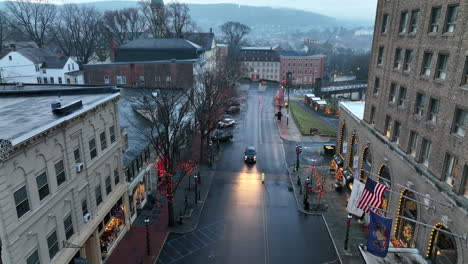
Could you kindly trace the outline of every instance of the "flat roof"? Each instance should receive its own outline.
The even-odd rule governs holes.
[[[349,101],[345,102],[340,102],[339,104],[341,109],[345,110],[346,111],[352,115],[357,119],[362,120],[364,116],[365,104],[365,102],[363,101],[358,101],[354,102],[352,101]]]
[[[178,60],[174,59],[175,60],[167,60],[147,61],[141,61],[121,62],[107,62],[109,61],[89,64],[85,64],[84,66],[109,66],[116,65],[135,64],[158,64],[177,63],[195,63],[199,60],[197,59],[182,59]]]
[[[0,125],[0,139],[10,140],[13,145],[20,143],[30,138],[80,114],[87,111],[96,106],[115,97],[119,96],[119,90],[111,86],[70,86],[36,85],[25,85],[21,87],[17,87],[14,85],[0,85]],[[61,103],[62,107],[80,100],[82,101],[83,106],[70,114],[63,116],[59,116],[52,113],[51,102],[58,99]]]

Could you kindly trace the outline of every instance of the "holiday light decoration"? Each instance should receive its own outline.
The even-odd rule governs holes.
[[[444,223],[438,222],[431,231],[430,236],[426,253],[426,258],[429,258],[430,255],[434,245],[432,244],[434,244],[437,237],[435,236],[436,232],[438,235],[439,231],[434,228],[445,229]]]
[[[354,132],[350,138],[350,145],[348,151],[348,168],[350,168],[352,172],[353,171],[352,167],[353,159],[354,146],[356,142],[356,135]]]
[[[343,153],[343,142],[344,138],[343,138],[345,126],[345,123],[343,122],[340,128],[339,135],[340,133],[339,138],[339,152],[338,152],[340,155],[342,159],[344,159],[342,155]]]
[[[367,178],[367,176],[365,180],[363,177],[363,168],[364,160],[367,150],[368,152],[369,147],[367,146],[365,146],[362,151],[361,154],[361,158],[359,168],[359,180],[364,183],[366,182]]]

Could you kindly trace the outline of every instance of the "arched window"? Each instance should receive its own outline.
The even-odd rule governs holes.
[[[380,177],[379,179],[378,177],[378,182],[386,186],[390,189],[391,187],[391,177],[390,172],[387,166],[383,164],[380,168],[378,172],[378,174]],[[381,208],[386,211],[388,209],[388,205],[390,192],[386,191],[382,200]],[[381,211],[380,212],[384,215],[386,215],[386,213]]]
[[[431,235],[428,246],[428,250],[426,254],[426,257],[431,260],[433,264],[456,264],[458,259],[457,248],[455,239],[453,235],[434,229],[431,231]],[[435,229],[436,228],[450,232],[450,230],[441,223],[439,223],[435,225]]]
[[[356,134],[353,133],[350,139],[350,141],[348,149],[349,152],[348,157],[348,167],[353,169],[353,175],[354,173],[353,162],[354,158],[357,154],[358,144],[358,139],[356,135]]]
[[[400,247],[411,248],[415,246],[414,243],[414,234],[416,223],[404,218],[414,219],[412,220],[417,220],[417,207],[416,198],[413,192],[404,189],[400,198],[398,210],[398,215],[406,218],[397,217],[396,216],[395,223],[395,233],[394,231],[395,238],[395,242],[399,248]]]
[[[342,123],[340,130],[339,148],[339,152],[342,156],[344,154],[343,151],[343,145],[347,137],[346,126],[345,128],[345,123]]]
[[[363,149],[362,153],[361,162],[361,169],[360,174],[361,172],[360,178],[363,183],[365,183],[369,175],[369,172],[371,172],[372,166],[372,155],[368,146],[367,146]]]

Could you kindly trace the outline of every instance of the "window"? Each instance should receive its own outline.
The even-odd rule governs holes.
[[[383,61],[383,58],[384,48],[382,45],[380,48],[379,46],[377,61],[377,65],[382,65]]]
[[[74,157],[75,163],[81,163],[81,157],[79,147],[75,149],[73,153],[74,153]]]
[[[411,50],[406,50],[405,52],[404,65],[403,70],[407,72],[409,72],[411,69],[411,65],[413,57],[413,51]]]
[[[107,147],[106,134],[104,130],[101,134],[100,132],[100,140],[101,146],[101,150],[105,150]]]
[[[416,94],[416,98],[415,109],[414,114],[421,116],[423,115],[424,111],[424,103],[425,99],[423,94],[419,93]]]
[[[389,96],[389,100],[388,98],[389,103],[395,103],[396,99],[396,85],[395,83],[391,83],[390,87]]]
[[[436,33],[438,30],[440,25],[441,13],[441,7],[436,7],[432,8],[430,24],[429,31],[429,33]]]
[[[88,213],[88,209],[87,200],[85,197],[81,202],[82,212],[83,216],[87,214]]]
[[[109,176],[107,177],[106,177],[105,181],[106,191],[106,195],[108,195],[112,190],[111,181],[111,177]]]
[[[47,196],[49,195],[49,190],[48,183],[47,174],[45,171],[38,176],[37,175],[36,180],[39,196],[40,200],[42,200]]]
[[[40,68],[38,64],[35,64],[35,68],[36,72],[39,72],[40,70]]]
[[[445,28],[444,32],[452,33],[455,31],[457,16],[458,18],[459,5],[452,5],[447,7],[447,15]]]
[[[50,77],[50,83],[53,84],[54,84],[54,77]]]
[[[19,218],[29,211],[30,209],[27,191],[26,188],[26,186],[23,186],[14,193],[14,197],[17,214],[18,218]]]
[[[67,83],[67,84],[71,84],[71,82],[69,78],[66,79]]]
[[[56,231],[54,231],[47,237],[47,241],[49,254],[50,259],[54,259],[53,258],[57,253],[59,250],[58,240],[57,238]]]
[[[452,133],[462,137],[464,137],[465,133],[465,130],[468,125],[468,116],[467,111],[464,110],[459,108],[456,108],[452,128]]]
[[[62,81],[62,77],[58,77],[58,83],[60,84],[64,83]]]
[[[72,70],[74,70],[75,66],[74,68],[74,63],[72,63],[71,66],[72,66]]]
[[[374,125],[375,123],[375,107],[373,106],[371,106],[370,120],[370,124]]]
[[[166,76],[166,86],[171,86],[172,80],[171,76]]]
[[[117,185],[120,181],[119,172],[117,168],[114,170],[114,184]]]
[[[380,78],[378,78],[376,77],[375,79],[373,93],[375,95],[377,95],[379,90],[380,82]]]
[[[388,29],[388,21],[389,16],[388,14],[384,14],[382,20],[382,24],[381,33],[386,33]]]
[[[417,32],[417,30],[419,15],[420,11],[418,10],[413,10],[411,14],[411,18],[410,23],[409,33],[413,33]]]
[[[12,61],[12,56],[9,56],[9,60]]]
[[[144,85],[145,83],[144,76],[140,76],[140,78],[139,76],[140,84]]]
[[[407,13],[406,11],[401,13],[399,29],[399,33],[406,33],[407,29],[408,19],[408,11]]]
[[[452,186],[454,185],[458,170],[458,159],[447,152],[446,155],[444,165],[444,173],[445,181],[448,185]]]
[[[109,129],[110,137],[111,144],[115,142],[116,138],[114,125],[113,127],[112,125]]]
[[[71,69],[70,64],[66,65],[68,66],[68,71],[72,70]]]
[[[45,77],[43,77],[43,83],[46,84],[48,83],[48,79]]]
[[[437,119],[437,115],[439,110],[439,100],[438,100],[434,98],[430,98],[429,106],[429,110],[427,120],[428,121],[435,123],[436,123]]]
[[[101,185],[100,184],[95,187],[96,202],[96,206],[98,206],[102,201]]]
[[[400,69],[401,65],[401,57],[402,55],[401,48],[397,48],[395,52],[395,55],[393,68],[396,69]]]
[[[73,225],[73,223],[71,213],[66,217],[65,216],[64,222],[65,236],[67,240],[74,234]]]
[[[37,83],[40,84],[42,83],[42,79],[39,77],[37,77]]]
[[[468,165],[465,165],[464,174],[464,186],[462,190],[461,189],[461,193],[465,196],[463,197],[468,198]]]
[[[406,97],[407,89],[404,87],[400,86],[399,93],[398,102],[398,106],[403,107],[404,107],[405,101],[406,101]]]
[[[428,76],[430,76],[431,72],[431,66],[432,58],[433,54],[431,53],[426,52],[425,54],[424,52],[423,63],[422,69],[421,71],[421,75]]]
[[[109,76],[104,76],[104,82],[105,84],[109,84],[110,83]]]
[[[465,85],[468,84],[468,57],[465,57],[465,61],[463,74],[461,82],[461,85]]]
[[[418,138],[418,134],[414,131],[410,131],[410,134],[408,148],[408,152],[411,156],[415,157],[416,153],[416,150]]]
[[[95,158],[97,155],[96,142],[94,138],[90,140],[89,143],[90,154],[91,160]]]
[[[117,80],[117,84],[126,84],[126,76],[117,76],[116,79]]]
[[[401,123],[397,121],[395,121],[394,124],[392,139],[392,141],[396,142],[398,145],[399,141],[401,127]]]
[[[40,260],[38,250],[36,249],[27,259],[27,260],[26,264],[40,264]]]
[[[420,161],[424,166],[428,167],[429,163],[430,156],[431,152],[432,145],[430,141],[423,137],[421,149],[421,154]]]
[[[445,80],[446,78],[447,72],[446,74],[448,63],[448,55],[443,54],[439,54],[438,62],[437,65],[435,79]]]
[[[66,178],[65,173],[63,159],[55,164],[55,169],[57,182],[57,186],[60,186],[64,181],[65,183]]]
[[[391,117],[387,115],[385,121],[385,135],[386,137],[390,137],[391,133]]]

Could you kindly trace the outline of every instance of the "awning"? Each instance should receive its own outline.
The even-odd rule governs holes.
[[[333,158],[339,167],[343,166],[343,160],[339,154],[335,154]]]
[[[428,263],[419,252],[416,248],[402,248],[390,247],[388,250],[388,255],[384,258],[379,257],[367,252],[364,245],[359,245],[358,248],[365,263],[371,264],[383,264],[406,263],[413,263],[424,264]]]

